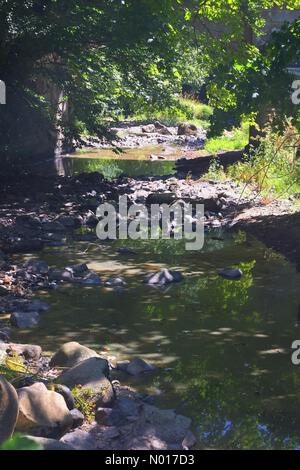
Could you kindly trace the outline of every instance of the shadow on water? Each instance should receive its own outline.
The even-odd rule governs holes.
[[[43,316],[39,325],[34,330],[18,332],[18,340],[41,344],[44,350],[55,351],[64,341],[75,340],[99,350],[104,346],[109,349],[109,354],[122,358],[142,357],[159,366],[157,373],[130,381],[139,389],[155,395],[157,404],[174,408],[193,419],[200,447],[235,448],[294,448],[300,444],[300,377],[298,369],[291,362],[291,344],[300,334],[297,324],[299,297],[299,276],[292,265],[257,241],[241,233],[234,236],[224,233],[207,235],[204,249],[199,252],[185,251],[184,241],[167,240],[149,241],[123,241],[89,244],[77,242],[60,249],[47,249],[42,256],[50,265],[61,267],[84,261],[105,279],[120,273],[127,279],[127,286],[120,291],[97,287],[89,288],[65,286],[41,295],[52,305],[51,311]],[[183,282],[163,290],[152,288],[142,283],[144,274],[163,266],[181,270],[185,277]],[[240,266],[244,273],[243,279],[236,282],[225,280],[217,275],[217,270],[230,265]],[[128,246],[136,250],[136,255],[122,256],[116,250],[121,246]]]

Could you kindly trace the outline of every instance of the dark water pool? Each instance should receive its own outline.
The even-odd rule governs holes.
[[[183,241],[163,240],[159,241],[96,243],[76,243],[60,249],[49,249],[40,257],[53,266],[65,266],[84,261],[105,279],[120,273],[128,280],[123,293],[97,287],[90,288],[67,286],[40,295],[52,305],[51,311],[43,316],[38,328],[28,331],[20,331],[17,336],[18,340],[40,344],[45,351],[55,351],[64,342],[74,340],[98,350],[105,346],[111,356],[122,358],[142,357],[158,366],[158,373],[131,381],[137,388],[155,395],[157,403],[165,407],[173,407],[193,419],[194,426],[201,448],[294,448],[300,445],[300,368],[291,363],[291,343],[300,337],[297,315],[298,311],[300,278],[293,266],[260,243],[242,233],[234,235],[215,232],[207,236],[204,250],[197,252],[186,252]],[[142,283],[144,273],[162,266],[178,269],[186,276],[184,281],[165,290],[155,289]],[[245,276],[239,281],[234,282],[222,279],[217,274],[218,269],[230,265],[240,266]],[[136,256],[120,256],[116,249],[125,243],[138,251]]]

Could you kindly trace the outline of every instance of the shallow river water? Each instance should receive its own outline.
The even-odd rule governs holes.
[[[87,287],[68,285],[38,295],[51,305],[51,310],[42,316],[40,324],[34,329],[17,333],[16,340],[40,344],[45,351],[53,352],[64,342],[74,340],[100,351],[105,347],[109,354],[118,358],[141,357],[158,366],[157,373],[129,380],[125,376],[120,382],[133,384],[138,389],[154,395],[156,403],[163,407],[172,408],[192,418],[200,448],[295,448],[300,445],[300,366],[294,366],[291,361],[291,343],[300,337],[300,327],[298,317],[300,276],[292,265],[257,241],[243,233],[232,235],[218,231],[207,234],[204,250],[197,252],[185,251],[184,241],[173,240],[99,243],[71,242],[66,247],[46,249],[39,257],[53,266],[61,267],[84,262],[105,279],[120,273],[128,282],[122,292],[101,287]],[[158,269],[163,266],[180,270],[184,275],[184,281],[165,290],[157,289],[141,283],[146,272]],[[227,281],[218,276],[218,269],[232,265],[240,267],[245,274],[240,281]],[[136,250],[137,255],[121,256],[116,248],[126,245]]]

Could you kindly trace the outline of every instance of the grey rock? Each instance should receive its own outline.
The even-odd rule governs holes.
[[[99,357],[99,355],[93,350],[82,345],[77,342],[68,342],[61,346],[59,350],[55,353],[50,362],[50,367],[72,367],[78,364],[83,361],[92,357]]]
[[[75,429],[75,430],[63,436],[63,438],[59,441],[70,446],[72,446],[73,449],[78,450],[96,450],[97,448],[97,440],[88,432],[84,431],[80,429]]]
[[[100,286],[102,283],[101,279],[97,274],[93,273],[89,273],[89,274],[79,281],[79,282],[81,285],[90,286]]]
[[[59,394],[53,391],[49,391],[43,383],[35,383],[28,387],[21,388],[17,391],[19,399],[19,415],[16,427],[16,431],[43,437],[48,437],[55,438],[60,437],[71,428],[73,421],[72,416],[66,405],[64,398]]]
[[[233,268],[226,268],[220,271],[219,270],[219,275],[224,278],[230,280],[239,280],[243,276],[243,272],[239,269]]]
[[[5,344],[5,349],[7,353],[14,352],[21,356],[22,356],[27,360],[31,360],[38,361],[40,358],[42,353],[42,349],[40,346],[36,345],[25,344],[9,343],[10,344]],[[1,345],[0,348],[1,350]]]
[[[33,274],[47,274],[49,270],[49,267],[47,263],[41,260],[36,260],[32,259],[34,260],[28,260],[28,261],[24,263],[24,268],[26,268],[28,272],[32,273]]]
[[[178,135],[193,136],[197,136],[198,132],[198,128],[195,125],[185,122],[178,125]]]
[[[105,282],[105,286],[110,287],[118,287],[126,285],[126,282],[124,278],[120,277],[113,277],[115,278],[111,278]]]
[[[74,448],[70,445],[64,443],[60,441],[55,439],[47,438],[40,437],[27,435],[26,437],[40,445],[45,450],[50,451],[54,450],[55,451],[63,451],[74,450]]]
[[[72,416],[73,420],[72,428],[76,428],[81,426],[84,423],[85,419],[84,415],[77,409],[75,408],[70,411],[70,412]]]
[[[39,313],[35,311],[31,311],[33,312],[14,312],[11,314],[10,321],[12,325],[18,328],[23,329],[31,328],[37,325],[39,321],[40,317]]]
[[[158,132],[163,135],[172,135],[172,133],[170,129],[166,126],[162,124],[158,121],[157,120],[154,124],[156,132]]]
[[[105,407],[107,408],[101,407],[97,407],[95,414],[95,421],[100,425],[109,426],[113,425],[113,420],[112,418],[114,410],[111,408]]]
[[[89,273],[89,269],[87,265],[85,264],[78,264],[66,268],[66,270],[70,271],[75,277],[77,277],[85,275],[88,273]]]
[[[153,372],[155,369],[155,367],[140,358],[134,358],[134,359],[128,362],[122,361],[124,362],[118,363],[117,364],[117,369],[125,372],[131,375],[135,376],[148,372]]]
[[[74,278],[73,273],[70,271],[66,269],[61,270],[59,269],[50,269],[48,274],[48,278],[50,282],[53,281],[58,281],[73,282]]]
[[[148,195],[146,199],[146,203],[147,205],[156,204],[171,204],[175,202],[177,198],[176,199],[176,194],[172,192],[158,192],[156,193],[152,193]]]
[[[61,374],[58,378],[58,382],[68,386],[72,389],[76,386],[80,385],[85,388],[91,390],[97,394],[101,403],[108,406],[114,399],[114,393],[111,382],[107,379],[109,372],[108,362],[104,359],[97,357],[92,357],[82,362]]]
[[[156,130],[156,128],[154,124],[150,124],[142,127],[142,132],[145,133],[154,133]]]
[[[179,282],[183,280],[183,275],[179,272],[171,270],[166,269],[162,269],[161,271],[155,273],[151,273],[147,275],[146,274],[145,281],[143,281],[150,285],[158,285],[163,286],[167,284]]]
[[[188,450],[192,448],[196,443],[197,441],[195,436],[191,431],[187,431],[187,433],[183,441],[182,442],[182,446],[183,450]]]
[[[15,389],[4,377],[0,376],[0,444],[11,437],[14,431],[15,427],[18,417],[19,410],[18,397],[17,393]]]
[[[67,407],[69,410],[73,410],[75,407],[75,403],[74,398],[71,391],[67,386],[60,384],[54,384],[54,391],[59,394],[62,395],[66,403]]]

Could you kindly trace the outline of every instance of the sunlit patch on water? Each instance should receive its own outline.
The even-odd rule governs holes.
[[[65,248],[46,249],[41,257],[52,266],[62,267],[77,263],[86,263],[105,280],[118,273],[126,278],[127,284],[123,290],[106,289],[99,287],[87,288],[69,285],[40,295],[52,306],[51,311],[43,316],[37,328],[16,334],[17,340],[40,344],[44,350],[55,351],[65,341],[75,340],[100,351],[105,345],[109,355],[124,358],[142,357],[160,367],[157,373],[130,380],[125,376],[121,380],[154,395],[157,404],[168,408],[172,407],[193,419],[194,427],[200,448],[295,448],[300,445],[300,369],[291,364],[291,343],[300,337],[297,316],[299,301],[299,275],[291,264],[252,238],[241,234],[232,236],[226,233],[215,233],[207,236],[204,250],[197,252],[186,252],[183,241],[165,240],[123,241],[107,243],[93,243],[77,242]],[[161,266],[180,270],[185,277],[182,283],[159,289],[143,284],[144,274]],[[218,276],[218,270],[228,266],[240,267],[245,274],[240,281],[232,282]],[[137,254],[120,255],[117,250],[121,245],[133,248]]]

